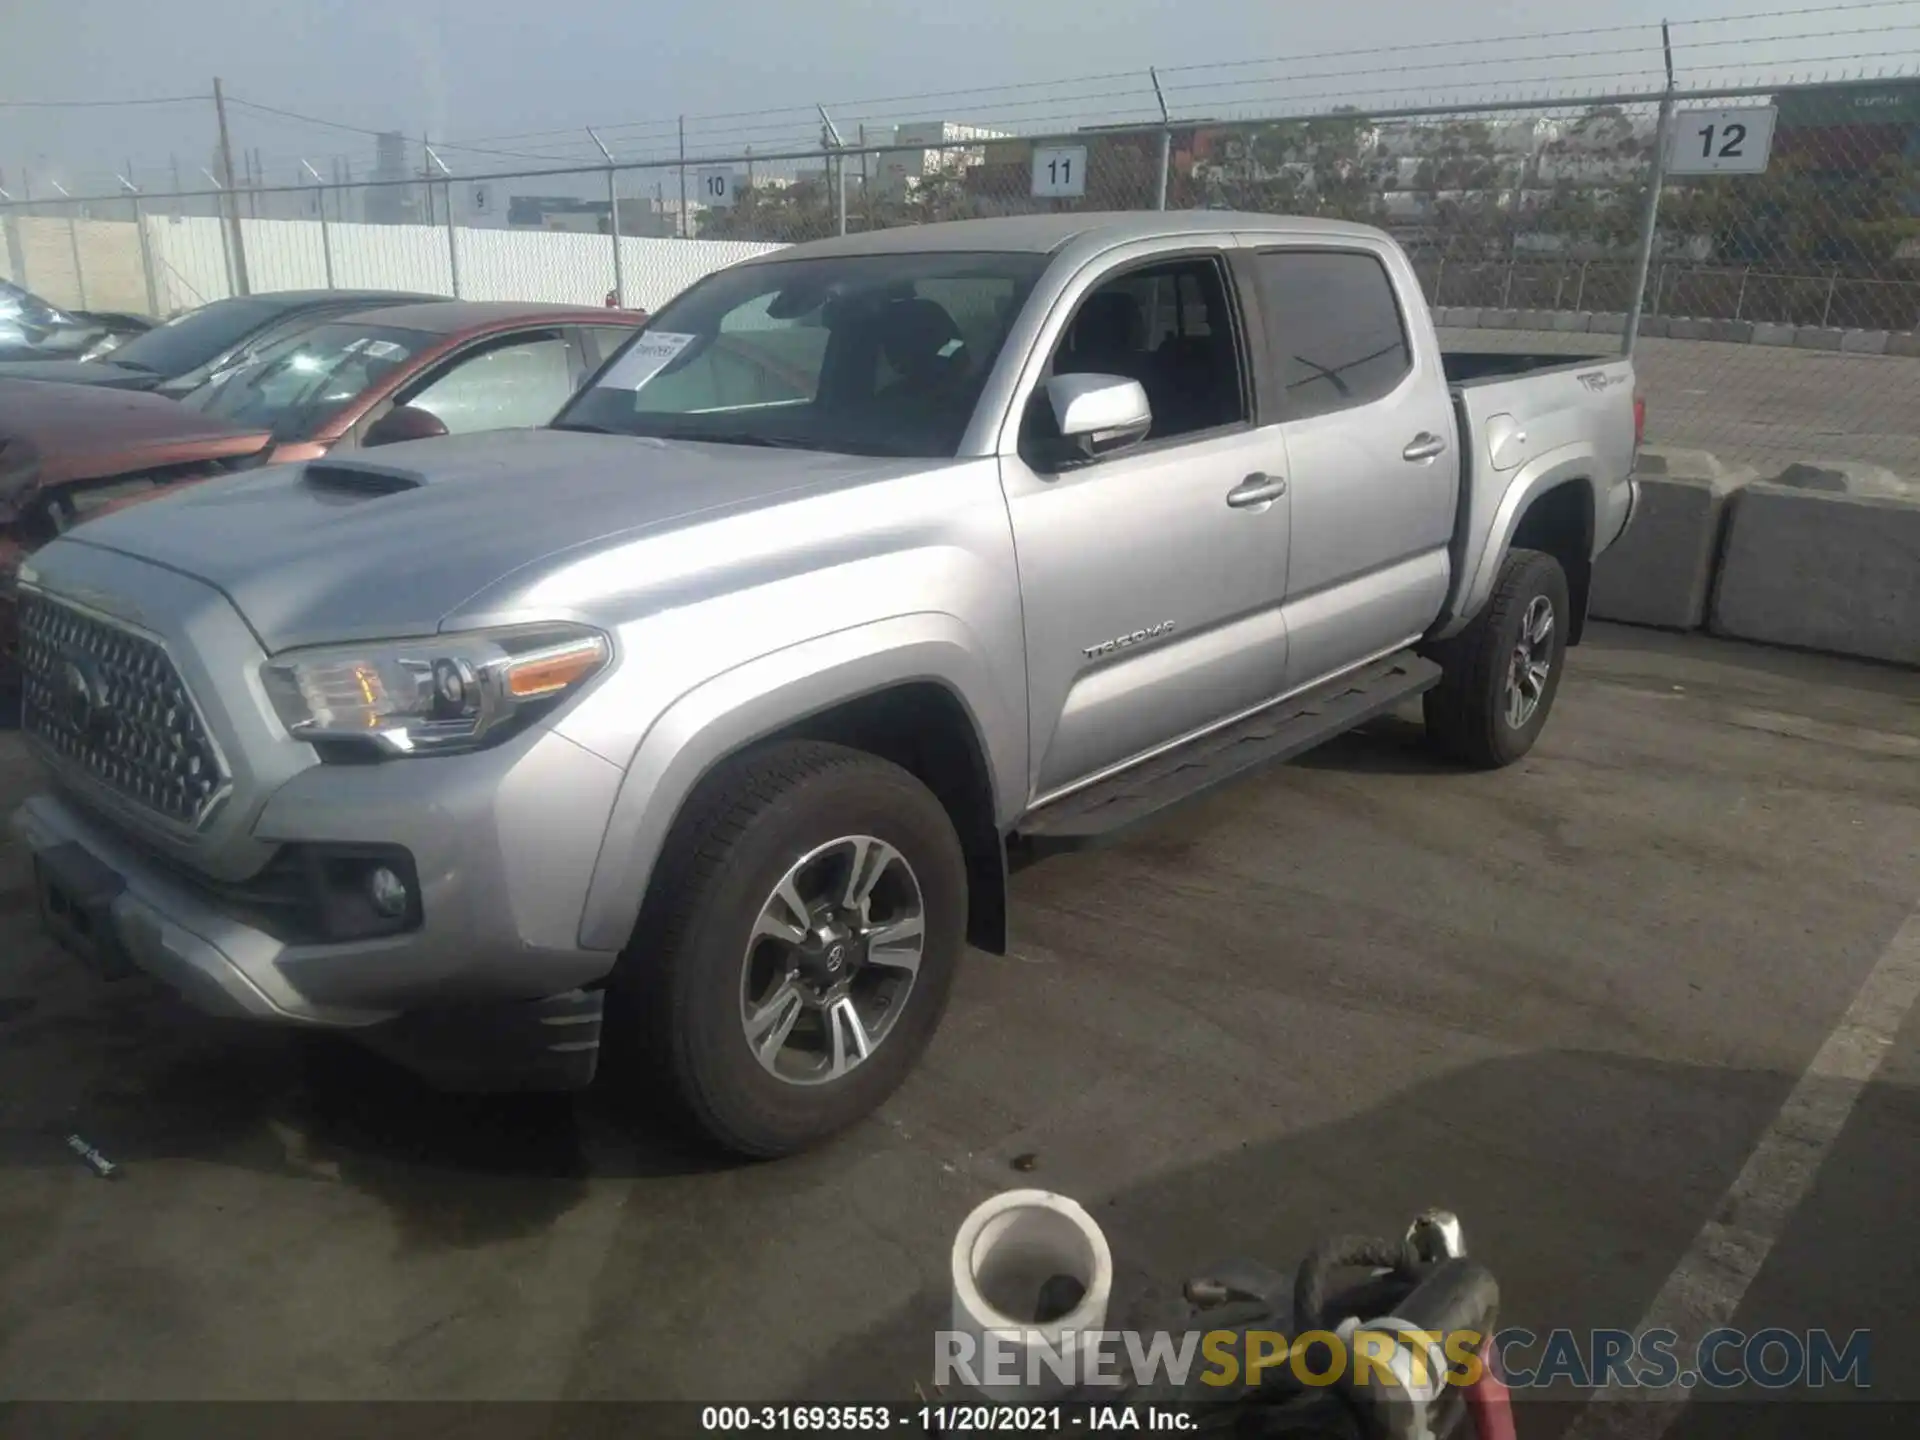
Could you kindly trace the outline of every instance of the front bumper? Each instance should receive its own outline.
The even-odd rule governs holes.
[[[477,755],[359,765],[311,765],[285,782],[260,807],[246,839],[268,854],[294,846],[375,845],[398,847],[411,857],[417,880],[419,922],[403,932],[356,940],[318,942],[274,924],[236,887],[178,859],[162,857],[60,790],[35,796],[17,812],[12,825],[36,860],[60,846],[77,846],[122,882],[104,911],[118,952],[213,1014],[336,1027],[363,1027],[419,1010],[485,1002],[530,1000],[592,985],[609,973],[616,955],[578,946],[579,918],[622,772],[549,731],[524,736]]]

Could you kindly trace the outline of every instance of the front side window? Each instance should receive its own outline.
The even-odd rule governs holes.
[[[1219,261],[1193,257],[1127,272],[1096,287],[1080,302],[1051,359],[1049,374],[1105,374],[1138,381],[1146,392],[1152,417],[1148,440],[1176,438],[1239,423],[1248,417],[1241,357],[1228,316],[1225,283]],[[1021,446],[1032,462],[1041,458],[1054,431],[1051,409],[1043,392],[1036,392],[1024,415]]]
[[[559,427],[736,444],[786,446],[844,453],[938,458],[954,456],[1012,323],[1047,262],[1045,255],[1024,253],[920,252],[758,262],[713,274],[662,309],[555,422]]]
[[[543,425],[550,421],[571,396],[573,384],[568,344],[558,333],[548,333],[493,347],[459,360],[406,402],[439,417],[452,434]]]
[[[1367,404],[1389,394],[1411,369],[1411,353],[1391,282],[1383,265],[1375,256],[1358,251],[1268,251],[1255,257],[1260,299],[1284,388],[1286,418],[1299,419]]]
[[[440,342],[439,336],[400,328],[339,322],[306,331],[267,348],[242,367],[213,378],[181,399],[181,404],[240,425],[270,429],[278,439],[304,438],[416,355]]]

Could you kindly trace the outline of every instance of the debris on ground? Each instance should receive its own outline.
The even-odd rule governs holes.
[[[67,1146],[101,1178],[112,1178],[118,1171],[118,1167],[81,1136],[76,1133],[67,1137]]]

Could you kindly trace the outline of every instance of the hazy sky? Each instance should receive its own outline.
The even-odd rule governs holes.
[[[854,118],[1032,121],[1135,108],[1149,101],[1145,66],[1177,67],[1590,28],[1799,8],[1809,0],[1618,0],[1606,7],[1570,7],[1558,0],[1500,0],[1453,6],[1425,0],[980,0],[777,3],[773,0],[564,0],[549,5],[507,0],[10,0],[0,40],[0,101],[119,100],[209,92],[215,74],[235,96],[352,125],[542,154],[587,148],[578,137],[491,138],[593,124],[665,120],[653,132],[630,127],[609,137],[625,153],[671,150],[674,118],[846,101]],[[1290,61],[1302,79],[1265,85],[1258,67],[1171,72],[1176,111],[1217,116],[1287,95],[1319,109],[1350,88],[1374,101],[1493,95],[1493,82],[1616,72],[1657,73],[1651,35],[1608,33],[1531,47],[1542,59],[1504,74],[1488,48],[1405,49],[1377,58]],[[130,159],[145,188],[164,189],[170,154],[195,183],[216,136],[210,103],[125,108],[0,110],[0,169],[12,189],[29,168],[39,194],[49,178],[95,189]],[[1861,56],[1910,61],[1920,34],[1920,0],[1914,3],[1677,31],[1683,63],[1718,70],[1760,57],[1747,39],[1783,35],[1767,54],[1793,59]],[[233,109],[235,147],[262,150],[270,178],[285,184],[303,154],[325,171],[333,155],[353,155],[357,174],[371,169],[371,137]],[[798,116],[693,121],[695,153],[738,140],[766,149],[810,123]],[[1132,78],[962,98],[894,98],[1117,72]],[[447,149],[448,159],[465,174],[527,162]],[[1844,60],[1814,70],[1858,68]]]

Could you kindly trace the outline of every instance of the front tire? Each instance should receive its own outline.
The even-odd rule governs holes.
[[[1434,649],[1433,656],[1443,667],[1443,680],[1423,698],[1428,737],[1443,755],[1476,768],[1500,768],[1514,763],[1531,751],[1551,711],[1562,673],[1571,613],[1567,578],[1559,561],[1543,552],[1515,548],[1506,557],[1490,600],[1462,632]]]
[[[916,777],[888,761],[834,744],[799,742],[770,746],[730,762],[701,786],[670,842],[609,996],[613,1044],[633,1044],[683,1120],[728,1152],[768,1158],[805,1149],[870,1113],[898,1087],[924,1051],[942,1015],[964,940],[968,882],[959,840],[944,807]]]

